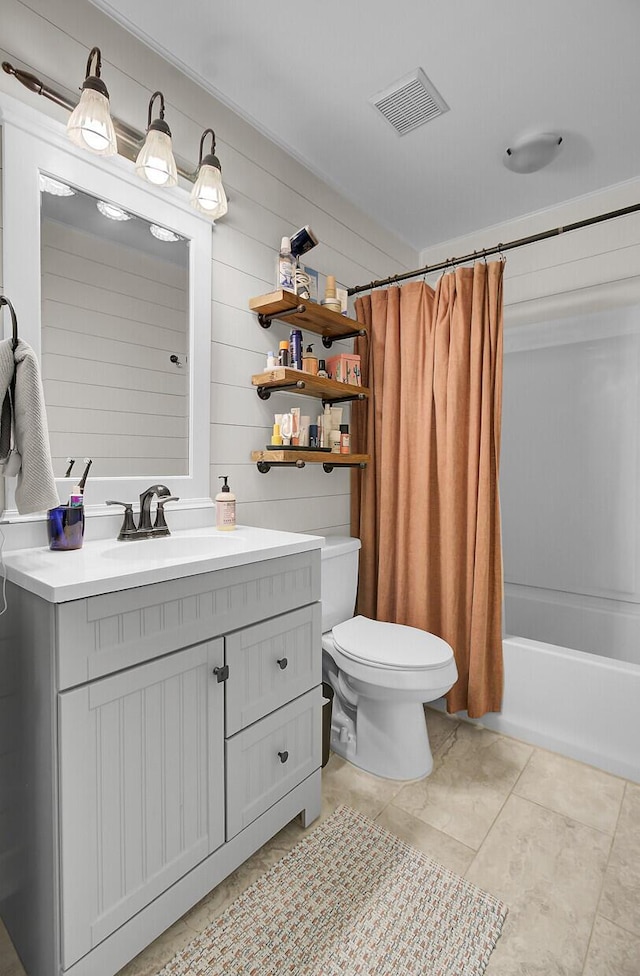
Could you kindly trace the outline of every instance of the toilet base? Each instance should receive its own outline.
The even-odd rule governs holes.
[[[343,758],[360,768],[375,775],[394,780],[412,780],[424,778],[432,772],[433,764],[423,704],[419,702],[389,702],[359,697],[355,726],[355,732],[340,725],[339,716],[332,722],[331,749]]]

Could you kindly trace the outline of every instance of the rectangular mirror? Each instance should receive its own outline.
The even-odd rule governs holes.
[[[190,243],[172,230],[41,173],[41,364],[54,474],[61,479],[69,466],[69,458],[75,459],[74,475],[78,477],[86,455],[93,459],[92,471],[105,477],[150,476],[161,469],[168,475],[188,476],[189,358],[188,276]]]
[[[67,140],[64,126],[0,92],[0,119],[3,131],[4,273],[3,290],[15,306],[21,336],[40,358],[54,470],[61,499],[68,494],[88,456],[94,459],[84,498],[90,514],[100,514],[107,498],[136,502],[139,494],[154,482],[165,482],[186,506],[210,504],[209,469],[212,223],[189,206],[187,191],[179,187],[159,190],[136,177],[132,163],[121,157],[97,157],[80,151]],[[13,479],[7,479],[5,514],[14,517]],[[68,457],[76,458],[72,476],[65,479]],[[50,179],[63,186],[51,193]]]

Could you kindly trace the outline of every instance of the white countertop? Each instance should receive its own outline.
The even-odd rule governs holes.
[[[86,542],[81,550],[52,551],[47,547],[16,550],[3,554],[7,579],[51,602],[58,603],[237,566],[320,548],[323,541],[322,537],[238,525],[234,531],[220,531],[213,527],[174,532],[166,538],[120,542],[114,539]]]

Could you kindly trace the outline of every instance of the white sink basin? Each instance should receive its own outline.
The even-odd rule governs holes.
[[[198,536],[171,536],[162,538],[119,542],[104,551],[103,557],[128,563],[142,561],[155,563],[188,559],[212,557],[243,548],[242,542],[231,537],[233,533],[221,533],[216,535]]]

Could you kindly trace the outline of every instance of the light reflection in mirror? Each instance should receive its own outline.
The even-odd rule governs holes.
[[[42,373],[55,476],[63,478],[70,458],[93,457],[93,474],[98,477],[150,476],[160,470],[168,476],[188,474],[189,369],[185,369],[189,354],[189,242],[179,235],[177,241],[160,240],[151,234],[149,221],[74,188],[72,197],[41,192]]]

